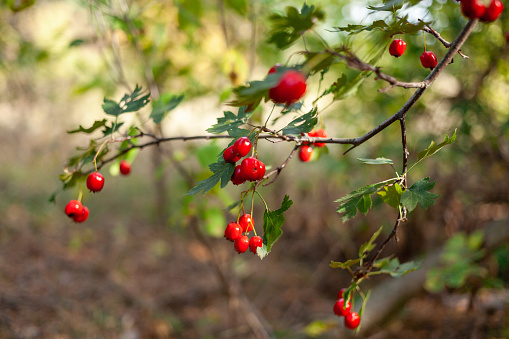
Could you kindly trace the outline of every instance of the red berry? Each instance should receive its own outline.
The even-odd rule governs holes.
[[[350,313],[351,309],[351,303],[349,302],[346,303],[346,306],[344,306],[344,298],[339,298],[334,305],[333,309],[334,313],[338,316],[345,316]]]
[[[233,145],[233,153],[240,157],[243,157],[247,155],[251,149],[251,143],[248,137],[242,137],[238,139],[237,139]]]
[[[97,192],[101,191],[104,185],[104,179],[103,175],[97,172],[95,172],[90,174],[87,178],[86,183],[88,189],[93,192]]]
[[[346,290],[348,289],[345,288],[343,288],[339,290],[337,296],[338,300],[344,297],[343,296],[343,295]]]
[[[277,85],[269,90],[269,98],[276,103],[284,103],[288,105],[298,100],[302,97],[306,90],[306,80],[305,76],[301,73],[297,71],[293,70],[289,70],[282,74]]]
[[[491,4],[486,9],[483,14],[480,18],[480,20],[487,23],[495,21],[500,15],[503,11],[504,7],[503,3],[499,0],[492,0]]]
[[[317,130],[311,131],[308,135],[311,137],[315,137],[324,138],[328,137],[328,133],[323,129],[319,129]],[[325,143],[313,143],[314,146],[319,147],[324,147],[325,145]]]
[[[231,163],[236,163],[241,157],[235,154],[233,147],[234,146],[229,146],[231,147],[226,148],[224,152],[223,153],[223,157],[226,162]]]
[[[227,226],[225,230],[225,235],[224,233],[225,238],[231,241],[236,241],[234,240],[241,236],[242,232],[242,228],[241,227],[238,223],[234,222],[230,222]]]
[[[245,182],[246,180],[247,179],[243,177],[241,171],[241,165],[237,165],[234,170],[234,172],[231,178],[232,183],[235,185],[239,185]]]
[[[509,32],[508,30],[505,34],[505,39],[508,44],[509,42]]]
[[[252,253],[256,254],[257,250],[258,247],[262,247],[263,243],[263,239],[259,236],[253,236],[250,240],[249,244],[249,248]]]
[[[389,48],[389,54],[395,57],[398,58],[404,54],[406,47],[407,44],[401,39],[396,39],[394,40],[393,40]]]
[[[83,210],[81,214],[77,215],[75,215],[72,217],[74,221],[78,223],[82,223],[82,222],[86,221],[89,215],[89,209],[85,206],[83,206]]]
[[[241,164],[240,175],[247,180],[252,181],[260,180],[264,176],[265,172],[265,166],[262,162],[257,159],[253,157],[249,157],[244,159]]]
[[[423,67],[428,68],[432,69],[431,70],[437,66],[437,59],[434,53],[430,51],[426,51],[420,56],[420,60]]]
[[[462,0],[461,3],[461,9],[464,16],[470,19],[481,18],[485,12],[486,8],[482,0]]]
[[[352,312],[345,316],[344,323],[346,327],[350,329],[354,329],[358,327],[360,322],[360,317],[357,312]]]
[[[66,205],[65,210],[66,215],[67,215],[72,218],[75,216],[81,215],[83,212],[83,206],[81,202],[76,200],[70,200],[68,204]]]
[[[249,214],[244,214],[239,218],[239,222],[238,222],[242,228],[243,232],[248,232],[252,231],[254,226],[254,222],[251,215]]]
[[[303,146],[301,146],[299,152],[299,159],[304,162],[308,162],[311,158],[313,153],[313,148],[309,146],[305,145]]]
[[[277,68],[281,67],[281,64],[277,63],[273,66],[273,67],[269,69],[268,74],[271,74],[276,72],[277,70]]]
[[[124,160],[122,160],[119,165],[120,173],[124,175],[128,175],[130,173],[131,167],[130,163]]]
[[[248,249],[250,241],[248,237],[244,235],[237,238],[234,242],[234,247],[236,251],[240,254],[240,253],[244,253]]]

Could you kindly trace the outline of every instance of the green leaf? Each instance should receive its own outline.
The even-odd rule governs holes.
[[[78,133],[81,132],[89,134],[102,127],[106,126],[107,121],[108,120],[104,119],[100,121],[95,121],[93,125],[92,126],[88,128],[84,128],[84,127],[80,125],[78,129],[67,131],[68,134]]]
[[[354,35],[366,31],[380,31],[384,33],[385,38],[389,39],[391,37],[398,34],[413,34],[418,32],[422,30],[425,25],[430,24],[429,22],[420,21],[416,23],[412,23],[408,21],[408,16],[406,16],[397,18],[394,22],[388,23],[382,20],[377,20],[372,23],[368,25],[349,25],[345,27],[335,27],[336,31],[349,32],[350,35]],[[386,10],[387,6],[375,8],[376,7],[370,7],[371,9],[378,10]],[[393,8],[391,5],[389,11],[392,12]]]
[[[435,204],[435,199],[439,197],[439,195],[429,192],[434,186],[437,181],[429,182],[430,178],[428,177],[422,179],[415,183],[409,188],[401,195],[401,202],[409,211],[413,211],[418,203],[422,209],[426,209],[431,206]]]
[[[247,14],[248,7],[247,0],[226,0],[225,2],[227,6],[231,8],[241,15],[244,16]]]
[[[378,191],[377,194],[379,195],[383,202],[394,208],[399,208],[401,197],[403,193],[403,191],[401,187],[398,183],[394,183],[394,185],[386,186],[385,185],[384,190]]]
[[[308,324],[304,329],[304,333],[309,337],[313,338],[321,336],[325,334],[331,330],[332,329],[337,328],[337,325],[335,321],[330,321],[314,320],[314,321]]]
[[[354,265],[359,263],[361,259],[359,258],[357,259],[351,259],[344,262],[339,262],[331,261],[330,265],[328,265],[332,268],[335,268],[346,269]]]
[[[283,213],[289,209],[293,203],[286,194],[280,208],[274,211],[267,210],[265,211],[263,220],[264,220],[263,228],[264,232],[263,237],[263,242],[266,248],[267,255],[270,252],[273,245],[279,238],[283,233],[281,228],[285,221],[285,218]]]
[[[289,47],[299,39],[303,34],[314,26],[316,22],[325,20],[325,12],[322,10],[312,5],[310,6],[305,3],[299,12],[295,7],[286,7],[286,15],[274,14],[268,17],[272,24],[271,31],[269,32],[270,36],[267,41],[275,45],[279,49],[285,49]]]
[[[174,109],[180,104],[184,97],[184,95],[174,95],[167,93],[165,93],[157,100],[153,102],[152,107],[152,111],[149,117],[155,122],[153,123],[159,124],[167,115],[170,111]]]
[[[363,315],[364,312],[366,308],[367,302],[371,294],[371,290],[369,290],[365,295],[365,296],[363,299],[363,303],[361,307],[361,308],[358,313],[360,318],[362,319]],[[362,324],[362,320],[361,322],[357,328],[357,332],[359,331]]]
[[[125,94],[124,96],[118,103],[112,100],[105,98],[102,107],[106,114],[118,117],[121,114],[138,111],[139,110],[149,103],[150,93],[146,94],[142,92],[142,88],[137,85],[132,94]]]
[[[338,213],[344,213],[341,219],[344,222],[356,216],[358,210],[365,215],[371,207],[372,203],[370,195],[374,193],[381,187],[390,183],[386,181],[387,182],[381,182],[364,186],[335,201],[335,202],[342,203],[337,210]]]
[[[381,226],[372,236],[369,241],[361,245],[358,252],[359,258],[365,257],[369,252],[375,248],[376,244],[374,244],[374,242],[377,238],[381,232],[383,228],[383,226]]]
[[[179,0],[178,3],[178,25],[181,30],[185,30],[191,28],[200,27],[202,22],[200,22],[202,15],[202,5],[201,0]]]
[[[285,135],[299,135],[303,132],[306,133],[311,131],[318,121],[317,114],[317,109],[315,106],[310,112],[298,117],[290,122],[287,126],[282,129],[282,133]]]
[[[252,81],[245,85],[236,87],[233,91],[236,97],[237,98],[228,104],[237,107],[246,106],[246,111],[253,111],[260,103],[263,99],[268,100],[268,94],[269,90],[278,84],[283,73],[290,68],[282,67],[278,67],[275,72],[270,74],[263,80]]]
[[[246,113],[246,107],[240,107],[237,115],[236,115],[230,111],[223,111],[224,116],[216,119],[218,123],[207,129],[208,132],[214,134],[220,134],[224,132],[229,132],[237,130],[243,125],[247,123],[248,119],[252,116],[252,111]]]
[[[398,258],[395,258],[385,263],[385,265],[380,266],[380,273],[384,273],[389,274],[393,277],[400,277],[406,274],[416,270],[420,268],[420,263],[415,263],[412,261],[401,264],[400,263]]]
[[[358,160],[365,164],[375,165],[388,164],[393,165],[393,161],[390,159],[385,158],[381,157],[379,157],[375,159],[357,158],[357,160]]]
[[[234,170],[235,164],[225,162],[223,157],[219,157],[219,161],[208,166],[213,173],[209,178],[208,178],[199,182],[196,186],[191,189],[186,195],[193,195],[202,192],[202,196],[203,195],[210,190],[217,184],[221,181],[221,188],[223,188],[227,185],[230,180]]]
[[[110,135],[113,133],[117,132],[124,124],[124,122],[122,122],[115,124],[112,121],[111,126],[108,126],[106,125],[103,131],[103,137],[106,136]]]
[[[446,135],[445,140],[441,143],[437,145],[434,141],[431,141],[431,143],[429,147],[424,150],[418,153],[418,161],[419,161],[425,158],[433,155],[438,152],[441,148],[454,142],[456,138],[456,129],[450,139],[448,135]]]

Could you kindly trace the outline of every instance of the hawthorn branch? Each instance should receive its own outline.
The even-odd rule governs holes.
[[[438,32],[428,25],[427,25],[422,29],[426,32],[434,36],[440,42],[441,42],[444,47],[449,48],[450,48],[452,44],[443,38]],[[470,58],[469,57],[461,52],[461,50],[459,50],[458,53],[460,56],[466,59]]]
[[[270,182],[263,184],[264,187],[269,185],[275,182],[281,172],[286,166],[300,146],[300,143],[296,143],[296,144],[291,152],[287,158],[281,165],[264,176],[264,179],[268,178],[273,175],[275,175],[273,179]]]

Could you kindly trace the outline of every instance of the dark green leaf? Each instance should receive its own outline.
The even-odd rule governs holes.
[[[289,47],[307,31],[311,29],[317,21],[322,21],[325,17],[325,12],[322,10],[312,5],[308,6],[305,2],[300,12],[294,7],[286,7],[286,15],[275,14],[271,15],[269,19],[271,21],[272,25],[268,42],[274,44],[280,49],[285,49]]]
[[[310,112],[298,117],[292,121],[285,127],[282,129],[283,135],[299,135],[303,132],[306,133],[311,131],[318,121],[317,114],[317,108],[313,108]]]
[[[435,199],[439,197],[439,195],[429,192],[434,186],[436,182],[429,182],[430,178],[428,177],[422,179],[415,183],[402,194],[401,199],[401,203],[410,211],[414,210],[418,203],[424,210],[431,206],[435,204]]]
[[[67,131],[68,134],[78,133],[81,132],[89,134],[100,128],[105,126],[108,120],[104,119],[100,121],[95,121],[93,125],[89,128],[85,128],[80,125],[78,129]]]
[[[264,220],[263,228],[264,232],[263,237],[263,242],[266,248],[267,255],[270,252],[272,247],[274,243],[278,240],[282,233],[282,227],[285,221],[284,212],[290,208],[293,203],[286,194],[280,208],[274,211],[267,210],[265,211],[263,220]]]
[[[226,0],[225,2],[227,6],[233,9],[239,14],[243,16],[245,16],[247,12],[248,7],[247,0]]]
[[[183,95],[174,95],[167,93],[162,95],[158,100],[154,101],[152,107],[152,111],[149,117],[155,122],[153,123],[159,124],[167,115],[170,111],[174,109],[180,104],[184,97]]]
[[[124,96],[118,103],[112,100],[105,98],[102,107],[105,113],[109,115],[118,116],[125,113],[138,111],[139,110],[149,103],[150,93],[146,94],[142,92],[142,88],[137,85],[132,94],[125,94]]]
[[[338,207],[337,212],[341,213],[345,213],[342,217],[342,221],[344,222],[356,216],[358,210],[362,213],[366,214],[371,207],[371,200],[370,195],[374,193],[381,187],[390,183],[391,182],[380,182],[378,183],[372,184],[362,187],[335,201],[342,204]]]
[[[223,157],[219,157],[218,163],[212,163],[209,167],[213,174],[213,175],[206,179],[201,181],[185,195],[193,195],[202,192],[202,195],[209,191],[217,184],[221,181],[221,188],[226,186],[230,180],[234,170],[235,164],[225,162]]]
[[[72,41],[69,45],[69,47],[76,47],[81,45],[85,43],[86,42],[82,39],[76,39]]]
[[[179,0],[178,3],[178,24],[180,29],[185,30],[189,28],[201,27],[201,19],[203,10],[202,9],[202,5],[201,0]]]
[[[246,124],[248,120],[252,114],[252,111],[246,113],[246,107],[240,107],[236,116],[233,112],[227,111],[223,112],[224,116],[220,118],[217,118],[217,122],[218,123],[207,129],[207,131],[213,134],[220,134],[224,132],[234,131],[230,133],[237,133],[233,130],[238,130],[242,125]],[[239,133],[244,133],[243,131]]]

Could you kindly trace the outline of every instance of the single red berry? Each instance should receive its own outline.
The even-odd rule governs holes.
[[[268,74],[271,74],[276,72],[277,70],[277,68],[281,67],[281,64],[277,63],[274,66],[269,69]]]
[[[486,10],[486,8],[482,0],[462,0],[461,3],[461,9],[464,16],[470,19],[481,18]]]
[[[103,175],[98,172],[94,172],[94,173],[89,174],[87,178],[86,183],[88,189],[93,192],[97,192],[101,191],[104,186],[104,179]]]
[[[323,129],[319,129],[317,130],[311,131],[309,134],[310,137],[315,137],[324,138],[328,137],[328,133]],[[313,143],[314,146],[319,147],[324,147],[325,145],[325,143]]]
[[[508,44],[509,42],[509,32],[508,30],[505,34],[505,39]]]
[[[238,139],[237,139],[233,145],[233,153],[240,157],[243,157],[247,155],[251,149],[251,143],[249,138],[247,137],[242,137]]]
[[[232,183],[235,185],[239,185],[245,182],[246,180],[247,179],[243,177],[241,171],[241,165],[237,165],[234,170],[234,172],[231,178]]]
[[[404,53],[406,48],[406,42],[401,39],[397,39],[393,40],[389,48],[389,54],[397,58],[401,57]]]
[[[83,210],[81,214],[77,215],[75,215],[72,217],[74,221],[78,223],[82,223],[82,222],[86,221],[89,215],[89,209],[85,206],[83,206]]]
[[[311,158],[313,153],[313,149],[311,146],[303,145],[305,146],[301,146],[299,152],[299,159],[304,162],[308,162]]]
[[[343,295],[346,290],[348,289],[345,288],[343,288],[339,290],[337,296],[338,300],[344,297],[343,296]]]
[[[258,160],[257,167],[257,174],[255,180],[259,180],[263,178],[265,174],[266,170],[265,165],[262,161]]]
[[[430,68],[432,71],[437,65],[437,59],[434,53],[430,51],[426,51],[420,56],[420,60],[423,67],[428,68]]]
[[[130,163],[125,160],[122,160],[119,165],[120,173],[124,175],[128,175],[130,173],[131,167]]]
[[[244,214],[239,218],[239,222],[238,222],[242,228],[243,232],[249,232],[253,230],[254,224],[254,220],[253,220],[251,215],[249,214]]]
[[[240,254],[240,253],[244,253],[248,249],[250,241],[248,237],[244,235],[245,236],[241,236],[235,239],[234,243],[234,247],[236,251]]]
[[[241,176],[247,180],[252,181],[260,180],[264,176],[265,172],[265,166],[262,162],[257,159],[253,157],[249,157],[244,159],[241,164],[240,172]]]
[[[483,14],[480,18],[481,21],[488,23],[495,21],[500,15],[503,11],[504,7],[503,3],[499,0],[493,0],[490,4],[486,9]]]
[[[350,329],[354,329],[358,327],[360,323],[360,317],[357,312],[352,312],[345,316],[344,323],[346,327]]]
[[[225,235],[224,233],[225,238],[231,241],[236,241],[234,240],[241,236],[242,232],[242,228],[238,223],[234,222],[230,222],[227,226],[225,230]]]
[[[75,216],[80,215],[83,213],[83,206],[81,202],[77,200],[70,200],[68,204],[66,205],[65,210],[66,215],[67,215],[72,218]]]
[[[306,90],[306,79],[304,75],[300,72],[293,70],[288,70],[282,74],[279,81],[276,86],[269,90],[269,98],[276,103],[284,103],[288,105],[298,100],[302,97]]]
[[[233,147],[233,145],[229,147],[225,149],[225,150],[223,153],[223,157],[226,162],[231,163],[236,163],[241,157],[235,154]]]
[[[249,244],[249,248],[251,252],[255,254],[257,253],[257,249],[258,247],[262,247],[263,243],[263,239],[259,236],[253,236],[250,240]]]
[[[351,303],[349,302],[346,303],[346,305],[344,305],[344,298],[339,298],[335,303],[333,309],[334,313],[338,316],[345,316],[350,313],[351,309]]]

